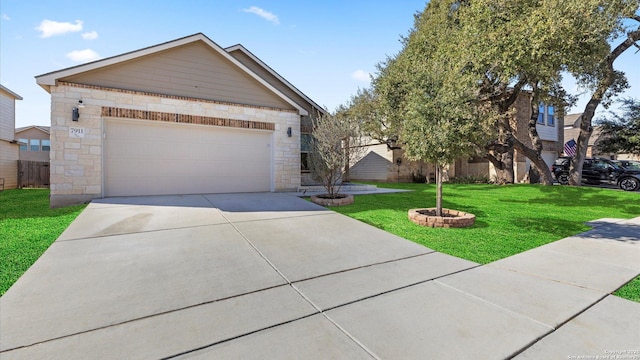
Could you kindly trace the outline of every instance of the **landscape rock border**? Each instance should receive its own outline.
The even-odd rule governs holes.
[[[435,208],[418,208],[408,210],[408,219],[418,225],[431,227],[448,228],[459,228],[472,226],[475,222],[475,215],[473,214],[460,211],[442,208],[442,213],[449,216],[435,216],[424,214],[428,212],[435,212]]]
[[[326,198],[321,196],[327,196],[326,195],[315,195],[310,197],[312,202],[322,206],[342,206],[351,204],[355,201],[353,195],[349,194],[340,194],[344,197],[336,198]]]

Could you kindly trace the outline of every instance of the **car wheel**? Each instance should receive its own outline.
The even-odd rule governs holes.
[[[569,183],[569,174],[564,172],[562,173],[557,174],[556,178],[559,183],[563,185],[568,185]]]
[[[632,177],[626,177],[622,179],[621,179],[618,184],[620,188],[621,189],[625,191],[635,191],[639,189],[640,187],[640,180],[637,179]]]

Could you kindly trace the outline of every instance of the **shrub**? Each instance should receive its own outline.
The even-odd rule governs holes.
[[[450,183],[465,184],[485,184],[492,183],[489,178],[488,176],[476,175],[469,175],[467,176],[463,176],[451,178],[449,181]]]

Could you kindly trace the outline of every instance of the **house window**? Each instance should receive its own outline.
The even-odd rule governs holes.
[[[304,172],[309,172],[310,170],[308,164],[308,156],[311,146],[312,135],[309,133],[301,133],[301,171]]]
[[[44,140],[41,140],[42,151],[45,152],[49,152],[50,150],[50,140],[46,139],[42,139]]]
[[[544,120],[545,110],[545,106],[542,104],[540,104],[538,110],[538,115],[537,122],[544,125],[545,121]]]
[[[551,106],[547,106],[547,125],[550,126],[555,126],[555,120],[554,107],[550,105]]]
[[[19,144],[19,150],[22,151],[27,151],[28,149],[28,139],[20,139],[18,140]]]
[[[40,151],[40,140],[38,139],[29,139],[30,149],[30,151]]]

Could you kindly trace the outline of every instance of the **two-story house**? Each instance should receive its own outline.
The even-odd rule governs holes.
[[[46,126],[40,126],[32,125],[27,127],[15,128],[15,137],[19,144],[19,160],[49,162],[51,146],[50,143],[50,127]]]
[[[0,190],[17,188],[17,163],[19,156],[19,147],[15,139],[15,100],[22,100],[22,97],[0,84]]]
[[[365,180],[370,181],[407,182],[433,178],[435,171],[433,165],[418,161],[408,161],[404,155],[404,150],[398,147],[372,142],[363,157],[350,167],[349,180],[361,181]],[[563,109],[558,109],[551,105],[540,104],[536,128],[542,142],[543,148],[541,155],[546,164],[550,167],[563,150]],[[447,178],[467,176],[484,176],[490,178],[496,177],[496,169],[487,159],[478,157],[467,159],[461,158],[445,169]],[[516,137],[527,146],[532,147],[528,131],[528,122],[531,117],[530,96],[528,92],[522,92],[514,104],[516,110],[512,123]],[[516,183],[527,180],[531,164],[529,159],[515,151],[514,158],[514,174]]]

